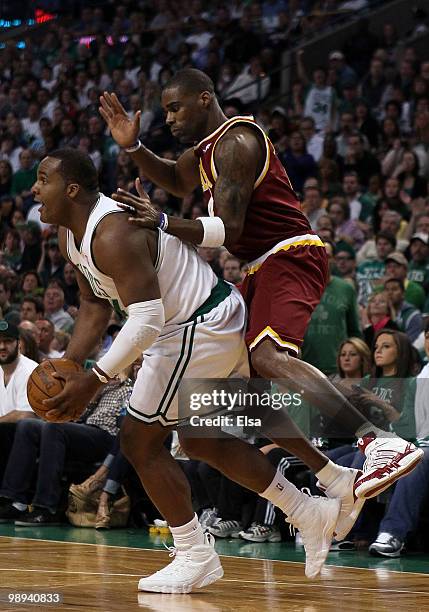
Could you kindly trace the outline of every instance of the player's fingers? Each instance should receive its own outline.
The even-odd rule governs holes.
[[[111,118],[111,117],[102,107],[99,107],[99,110],[100,114],[108,125]]]
[[[146,200],[150,200],[149,196],[145,190],[139,177],[138,176],[135,180],[135,187],[138,193],[141,198]]]
[[[131,215],[135,215],[136,213],[137,212],[135,207],[127,204],[125,204],[118,202],[118,206],[125,212],[129,213]]]
[[[141,111],[137,111],[135,114],[133,121],[135,129],[139,129],[140,125],[141,113]]]
[[[112,194],[112,198],[119,203],[127,204],[133,207],[137,210],[145,211],[151,207],[150,200],[143,200],[136,197],[132,194],[127,193],[122,191]]]
[[[114,109],[118,112],[126,116],[127,116],[127,114],[124,108],[115,93],[113,92],[110,96],[111,102]]]
[[[108,97],[109,94],[106,92],[101,96],[100,97],[100,102],[101,106],[105,112],[108,116],[113,116],[113,108],[111,103]]]

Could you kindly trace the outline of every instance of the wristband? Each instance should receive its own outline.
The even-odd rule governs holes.
[[[143,146],[139,138],[136,143],[133,145],[129,147],[125,148],[125,150],[127,153],[131,153],[135,152],[141,148]]]
[[[202,223],[204,231],[204,236],[202,242],[197,246],[206,247],[218,247],[223,245],[225,240],[225,227],[223,222],[221,218],[217,216],[212,217],[198,217],[197,219]]]
[[[161,231],[167,231],[168,225],[168,215],[165,213],[161,212],[159,221],[158,226]]]

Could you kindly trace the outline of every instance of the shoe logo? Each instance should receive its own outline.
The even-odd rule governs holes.
[[[283,491],[284,490],[284,486],[279,483],[278,484],[277,482],[276,487],[279,491]]]
[[[203,153],[206,153],[209,148],[210,148],[211,144],[210,142],[209,144],[205,145],[202,149]]]

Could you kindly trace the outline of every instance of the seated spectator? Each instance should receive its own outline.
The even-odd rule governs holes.
[[[224,263],[223,270],[223,279],[235,285],[241,282],[240,260],[230,254],[226,259]]]
[[[319,219],[326,214],[326,210],[322,207],[323,203],[320,191],[318,187],[306,187],[304,190],[304,199],[302,205],[302,209],[309,221],[312,229],[316,230]]]
[[[41,284],[39,276],[35,270],[30,270],[22,275],[22,294],[25,296],[30,295],[39,296],[43,295],[44,290]]]
[[[2,249],[2,259],[4,263],[14,270],[18,269],[21,261],[22,253],[21,254],[20,237],[19,232],[15,229],[9,229],[5,234]]]
[[[384,287],[389,297],[393,307],[395,315],[394,319],[400,328],[408,337],[411,342],[415,341],[422,331],[423,325],[422,314],[413,305],[405,301],[405,288],[402,279],[391,278],[385,281]]]
[[[372,241],[373,245],[367,241],[360,250],[357,255],[358,264],[356,277],[358,285],[358,298],[359,304],[366,306],[368,299],[375,287],[379,285],[385,273],[385,263],[387,256],[395,250],[396,244],[395,236],[391,233],[386,231],[379,231],[376,236],[375,241]],[[375,257],[366,257],[367,253],[371,252],[374,244]]]
[[[349,283],[335,276],[331,276],[320,301],[313,314],[305,335],[302,350],[302,358],[327,374],[335,373],[338,347],[345,338],[352,336],[360,337],[361,335],[355,290]],[[330,261],[330,269],[334,263],[332,245],[327,242],[326,247]],[[320,352],[320,346],[324,346],[324,350]]]
[[[429,234],[423,233],[416,233],[411,237],[410,244],[410,251],[411,259],[408,265],[408,270],[407,279],[412,282],[420,283],[427,296],[429,292]],[[427,312],[426,303],[423,312]]]
[[[69,331],[72,329],[74,323],[73,319],[64,309],[64,292],[57,281],[51,281],[46,289],[43,300],[45,312],[45,317],[53,323],[56,330]]]
[[[16,227],[20,231],[22,240],[24,245],[19,271],[21,273],[34,269],[36,263],[40,261],[41,253],[41,228],[37,223],[29,221],[31,222],[20,224]]]
[[[429,365],[426,365],[417,377],[414,410],[415,414],[416,432],[417,439],[422,441],[424,454],[423,461],[407,476],[399,480],[393,490],[393,494],[379,527],[376,539],[369,547],[369,552],[373,555],[387,557],[399,557],[408,535],[416,530],[421,510],[429,489],[429,450],[423,440],[429,438]],[[425,352],[429,359],[429,320],[425,327]]]
[[[0,320],[0,478],[3,474],[14,438],[17,421],[35,416],[27,400],[27,384],[30,374],[38,366],[37,362],[30,359],[21,354],[19,343],[19,332],[18,328],[4,320]]]
[[[382,329],[388,329],[399,330],[398,324],[394,321],[395,313],[388,295],[386,291],[374,292],[369,298],[367,307],[363,310],[362,317],[363,336],[366,343],[371,350],[375,336],[378,331]]]
[[[79,307],[79,289],[76,278],[76,274],[74,266],[70,262],[66,262],[64,266],[63,272],[64,280],[64,288],[65,302],[68,306],[72,306]]]
[[[0,197],[5,195],[9,196],[11,192],[12,178],[12,167],[9,161],[5,159],[0,160]]]
[[[19,196],[24,200],[27,199],[31,199],[31,188],[36,180],[37,170],[33,159],[33,155],[31,149],[23,149],[19,156],[20,166],[18,170],[14,173],[12,178],[11,193],[14,197]]]
[[[43,241],[42,244],[42,256],[38,268],[38,272],[43,285],[48,286],[52,280],[56,279],[61,281],[61,284],[64,280],[64,276],[63,273],[65,262],[59,249],[58,240],[57,238],[50,238],[47,242]],[[45,249],[45,243],[47,248]]]
[[[385,264],[385,279],[397,279],[401,281],[405,288],[405,294],[404,299],[409,303],[421,311],[422,311],[425,304],[425,292],[421,285],[413,281],[407,280],[408,268],[408,262],[405,256],[399,252],[392,252],[386,257]]]
[[[323,148],[324,138],[322,134],[317,134],[316,132],[314,119],[311,117],[304,117],[300,123],[300,130],[304,137],[306,144],[306,150],[313,158],[316,163],[320,162],[323,152]]]
[[[60,358],[61,354],[57,351],[52,349],[51,345],[54,339],[55,333],[55,327],[53,323],[49,320],[45,319],[38,319],[35,323],[40,333],[39,340],[39,349],[41,358],[41,362],[46,359]]]
[[[341,241],[336,244],[334,255],[335,261],[335,266],[332,272],[332,274],[341,278],[351,283],[353,287],[357,290],[356,269],[356,254],[354,249],[348,242]]]
[[[323,197],[328,199],[334,196],[342,194],[342,186],[339,180],[339,169],[337,163],[333,160],[326,158],[320,159],[319,167],[320,187]]]
[[[66,458],[92,463],[103,460],[112,447],[119,429],[117,421],[130,396],[131,386],[128,380],[122,381],[114,380],[103,387],[89,404],[85,412],[78,422],[55,423],[37,419],[24,419],[19,422],[0,490],[0,496],[6,500],[0,507],[0,521],[5,522],[14,522],[18,525],[30,525],[41,526],[57,524],[62,521],[62,514],[59,507],[62,491],[62,478],[65,467]],[[28,508],[34,466],[39,457],[36,490],[31,500],[32,511]]]
[[[35,362],[40,364],[40,355],[37,342],[35,338],[31,332],[20,327],[19,328],[19,334],[20,338],[19,345],[21,355],[22,355]]]
[[[21,303],[20,312],[20,320],[22,321],[26,320],[34,323],[34,322],[43,318],[44,310],[43,303],[40,298],[34,297],[32,295],[28,295],[23,298]]]
[[[17,306],[13,305],[10,301],[11,295],[10,285],[7,280],[0,277],[0,314],[3,319],[12,319],[16,317],[17,310]]]
[[[348,172],[344,174],[342,186],[343,187],[343,191],[350,208],[350,219],[356,220],[361,218],[362,206],[361,198],[362,196],[358,176],[356,172]]]
[[[350,217],[350,207],[346,200],[340,196],[336,196],[332,198],[327,210],[328,214],[332,220],[335,230],[335,240],[346,242],[352,245],[354,249],[359,249],[364,241],[364,235],[357,222]]]
[[[358,132],[349,135],[347,153],[345,157],[345,164],[344,166],[345,172],[353,171],[357,173],[359,180],[359,184],[366,188],[368,185],[370,177],[380,172],[380,164],[376,157],[365,149],[363,136]]]
[[[302,192],[306,178],[313,176],[316,177],[318,173],[316,164],[312,156],[306,150],[306,144],[303,136],[300,131],[295,131],[290,134],[289,141],[289,145],[285,152],[279,155],[281,161],[286,169],[291,182],[297,192]]]
[[[412,151],[406,151],[403,156],[402,163],[397,168],[394,174],[400,182],[401,188],[407,196],[405,202],[408,203],[417,198],[427,196],[427,182],[423,178],[419,176],[419,162],[416,154]]]

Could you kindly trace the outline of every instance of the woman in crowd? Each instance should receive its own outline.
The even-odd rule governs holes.
[[[382,291],[377,293],[373,293],[370,297],[366,308],[362,308],[361,315],[364,339],[369,348],[372,348],[373,342],[376,334],[379,330],[386,329],[400,330],[394,319],[394,314],[392,305],[386,292]]]

